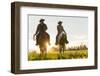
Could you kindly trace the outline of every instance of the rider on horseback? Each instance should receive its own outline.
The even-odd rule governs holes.
[[[56,43],[55,43],[57,46],[58,42],[58,36],[63,32],[66,34],[66,33],[62,25],[62,21],[59,21],[57,27],[58,35],[57,33],[56,39]],[[66,40],[65,44],[66,43],[69,43],[67,39],[67,37],[65,34]]]
[[[36,32],[33,36],[33,39],[36,35],[36,45],[40,44],[39,43],[39,39],[40,35],[41,35],[48,29],[47,26],[44,22],[45,20],[44,19],[40,19],[40,23],[38,24]]]

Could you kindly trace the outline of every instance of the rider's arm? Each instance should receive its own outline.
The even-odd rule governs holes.
[[[63,27],[62,25],[62,29],[66,34],[66,32]]]
[[[37,35],[39,30],[39,26],[38,24],[37,29],[34,35]]]
[[[46,24],[44,24],[45,29],[44,30],[46,31],[48,29]]]

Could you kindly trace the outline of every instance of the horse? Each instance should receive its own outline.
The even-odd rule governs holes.
[[[62,31],[58,36],[58,39],[59,51],[60,58],[64,57],[62,56],[64,53],[65,48],[65,44],[66,44],[70,43],[68,42],[66,33]]]
[[[38,42],[40,50],[40,58],[43,59],[44,59],[45,55],[46,57],[47,51],[47,44],[50,44],[50,35],[46,32],[44,32],[40,34],[38,40]]]

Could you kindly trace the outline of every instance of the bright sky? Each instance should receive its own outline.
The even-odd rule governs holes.
[[[58,21],[62,21],[63,22],[62,26],[63,25],[65,31],[66,31],[69,43],[68,46],[72,46],[81,44],[82,43],[86,44],[87,46],[88,42],[87,43],[88,39],[88,17],[78,17],[64,16],[48,16],[44,15],[46,16],[42,15],[29,15],[28,18],[29,22],[28,27],[29,25],[29,49],[37,49],[37,47],[35,45],[36,41],[33,41],[33,34],[35,33],[38,23],[39,25],[39,21],[41,18],[45,19],[44,23],[47,24],[48,29],[47,32],[49,33],[51,40],[51,44],[54,45],[56,36],[57,34],[57,29]]]

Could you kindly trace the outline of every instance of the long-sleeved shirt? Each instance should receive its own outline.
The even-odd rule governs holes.
[[[44,24],[38,24],[37,29],[35,35],[37,35],[39,33],[44,32],[48,29],[46,24],[42,23]]]
[[[58,33],[59,35],[62,31],[66,33],[62,25],[58,25],[57,27]]]

